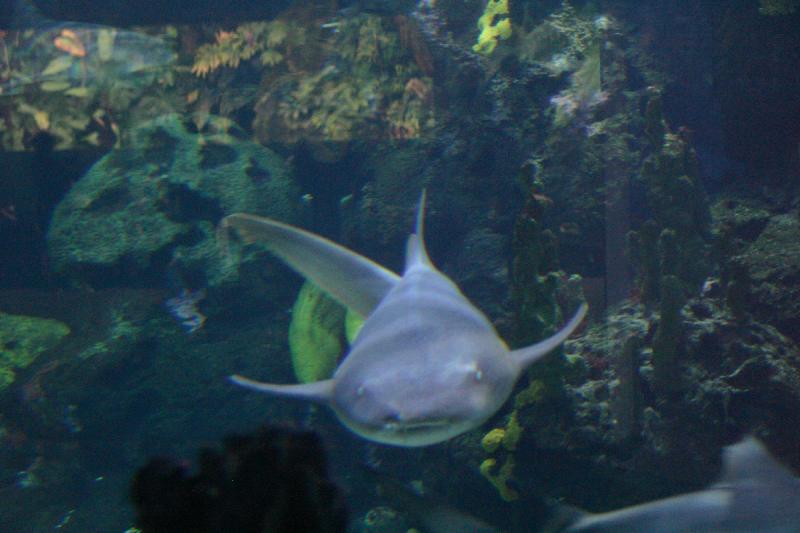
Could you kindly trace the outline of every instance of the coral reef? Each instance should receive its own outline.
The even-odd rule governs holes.
[[[624,304],[608,315],[606,322],[590,327],[584,336],[565,343],[566,360],[583,365],[584,371],[565,373],[565,394],[560,402],[538,400],[537,408],[518,411],[519,423],[524,430],[514,453],[517,469],[523,468],[528,477],[516,476],[517,483],[526,491],[525,483],[548,481],[550,495],[571,490],[561,481],[576,476],[599,489],[585,491],[579,504],[608,508],[633,496],[641,501],[668,494],[671,487],[700,484],[714,473],[709,459],[721,444],[745,432],[764,431],[787,443],[797,438],[798,428],[780,421],[800,407],[800,353],[796,345],[769,326],[731,316],[718,291],[717,296],[697,296],[684,304],[670,303],[659,319],[642,305]],[[667,315],[680,312],[680,356],[667,336],[667,329],[679,324]],[[673,278],[665,283],[682,299],[681,283]],[[664,470],[664,464],[684,464],[681,469]],[[613,478],[615,489],[598,488]],[[662,383],[666,377],[677,380],[679,386]],[[653,476],[662,481],[653,484]],[[676,389],[684,392],[676,397]]]

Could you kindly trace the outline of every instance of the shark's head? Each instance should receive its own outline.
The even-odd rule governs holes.
[[[424,446],[444,441],[479,426],[499,408],[511,392],[516,375],[502,346],[498,345],[485,357],[473,357],[467,352],[464,358],[457,358],[438,372],[422,373],[418,369],[426,367],[419,361],[426,356],[398,358],[392,366],[383,359],[383,365],[393,367],[380,372],[365,367],[338,373],[331,403],[341,421],[354,432],[372,441],[401,446]],[[380,358],[376,358],[376,363],[380,364]]]

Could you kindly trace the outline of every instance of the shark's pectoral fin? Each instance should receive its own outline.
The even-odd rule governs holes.
[[[526,368],[564,342],[574,331],[580,324],[584,318],[588,309],[587,304],[583,303],[567,325],[554,335],[540,342],[530,346],[512,351],[511,354],[521,370]]]
[[[229,378],[232,383],[260,392],[278,396],[295,398],[322,403],[326,403],[331,399],[334,382],[332,379],[303,384],[273,384],[261,382],[238,375],[231,375]]]
[[[220,224],[219,233],[223,240],[229,230],[235,229],[242,240],[248,243],[258,242],[267,246],[269,250],[345,306],[352,309],[366,318],[399,280],[399,276],[367,258],[324,238],[301,229],[269,219],[245,214],[234,214],[224,218]]]

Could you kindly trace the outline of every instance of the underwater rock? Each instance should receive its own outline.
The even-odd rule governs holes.
[[[35,317],[13,315],[0,313],[0,392],[15,381],[15,369],[25,368],[32,364],[40,354],[56,346],[66,336],[70,333],[69,327],[57,320]]]
[[[291,181],[289,168],[277,154],[254,143],[237,139],[231,132],[192,133],[178,115],[168,114],[134,129],[128,148],[111,152],[95,164],[71,189],[55,210],[47,236],[47,245],[54,270],[65,277],[95,286],[129,285],[131,279],[164,281],[167,273],[190,279],[194,286],[217,285],[226,275],[225,264],[215,245],[214,227],[224,215],[239,211],[245,211],[288,221],[294,221],[298,196]]]
[[[732,312],[742,317],[750,316],[774,326],[796,342],[800,342],[800,290],[797,285],[797,280],[800,275],[800,243],[797,238],[800,233],[800,212],[794,211],[771,214],[769,204],[763,201],[736,196],[727,196],[717,201],[712,208],[716,251],[720,259],[720,278],[728,298],[728,304]]]
[[[800,218],[795,212],[773,216],[758,237],[738,256],[732,259],[733,263],[741,267],[746,273],[751,285],[748,292],[750,296],[748,310],[757,318],[773,325],[796,342],[800,342],[800,287],[797,282],[800,277]]]

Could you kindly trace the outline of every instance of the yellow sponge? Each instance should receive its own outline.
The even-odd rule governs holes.
[[[484,11],[478,22],[478,26],[481,31],[477,41],[473,47],[473,51],[486,55],[490,55],[494,50],[499,40],[504,40],[511,36],[512,30],[510,20],[508,17],[509,11],[508,4],[508,0],[489,0]]]

